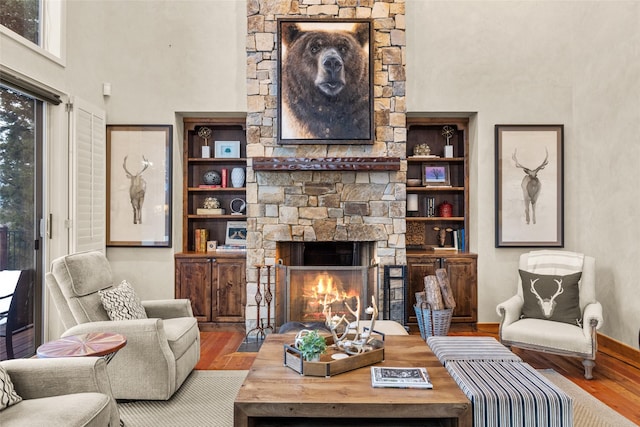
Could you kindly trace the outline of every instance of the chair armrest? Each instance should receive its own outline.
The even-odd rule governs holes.
[[[184,317],[193,317],[193,313],[190,300],[186,299],[170,299],[166,300],[153,300],[141,301],[149,318],[160,318],[164,319]]]
[[[518,320],[519,320],[524,302],[522,298],[518,295],[515,295],[507,300],[497,305],[496,311],[501,317],[501,326],[506,326],[511,324]]]
[[[599,302],[595,302],[586,305],[584,309],[583,318],[583,330],[586,336],[591,336],[591,330],[594,325],[596,330],[602,326],[603,322],[602,306]]]
[[[97,392],[113,397],[104,359],[99,357],[82,357],[70,358],[40,359],[18,359],[3,361],[2,365],[8,372],[18,394],[24,399],[30,399],[86,392]]]
[[[159,341],[166,343],[167,340],[162,319],[156,318],[149,318],[147,319],[121,320],[115,321],[98,321],[79,324],[70,328],[63,333],[61,337],[97,332],[108,332],[122,334],[127,338],[127,344],[125,348],[130,347],[131,341],[145,341],[152,343]]]

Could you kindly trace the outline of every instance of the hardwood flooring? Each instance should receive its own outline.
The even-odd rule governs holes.
[[[600,350],[596,360],[593,380],[584,379],[584,371],[580,359],[570,358],[523,350],[514,348],[514,353],[518,354],[522,359],[537,369],[552,369],[569,379],[598,399],[640,426],[640,374],[639,363],[630,363],[625,357],[621,357],[613,352]],[[246,352],[235,352],[244,339],[244,334],[240,332],[230,332],[216,331],[214,332],[201,332],[201,358],[195,369],[204,370],[246,370],[250,368],[255,358],[256,353]],[[497,337],[493,331],[480,329],[475,332],[456,332],[451,335],[480,335]]]

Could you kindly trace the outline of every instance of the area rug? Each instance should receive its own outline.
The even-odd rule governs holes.
[[[248,372],[243,370],[232,370],[206,371],[194,370],[175,394],[167,401],[142,401],[118,402],[121,418],[126,427],[179,427],[183,426],[198,427],[228,427],[233,425],[233,403],[242,383]]]
[[[193,371],[179,390],[167,401],[138,401],[118,403],[119,410],[126,427],[176,427],[180,426],[201,427],[229,427],[233,425],[233,402],[248,371],[228,371]],[[574,426],[579,427],[631,427],[636,425],[586,392],[569,380],[552,370],[540,370],[542,374],[573,398],[574,406]]]
[[[573,399],[574,417],[574,426],[579,427],[633,427],[637,425],[621,415],[617,412],[601,402],[574,383],[553,370],[539,370],[539,372],[560,388]]]

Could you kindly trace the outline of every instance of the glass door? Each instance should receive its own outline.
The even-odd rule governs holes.
[[[43,102],[7,87],[0,85],[0,360],[33,356],[41,335],[41,275],[42,255],[39,223],[42,216],[42,169]]]

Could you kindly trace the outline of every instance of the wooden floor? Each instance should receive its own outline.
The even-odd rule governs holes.
[[[640,425],[640,369],[626,362],[621,358],[599,351],[596,361],[593,380],[584,379],[584,371],[580,360],[571,358],[515,349],[515,353],[536,369],[552,369],[563,375],[600,400],[635,423]],[[235,351],[244,339],[244,334],[237,332],[217,332],[201,332],[201,358],[196,368],[202,370],[246,370],[250,368],[257,353]],[[460,332],[455,335],[474,335],[495,336],[493,332],[480,330],[476,332]]]

